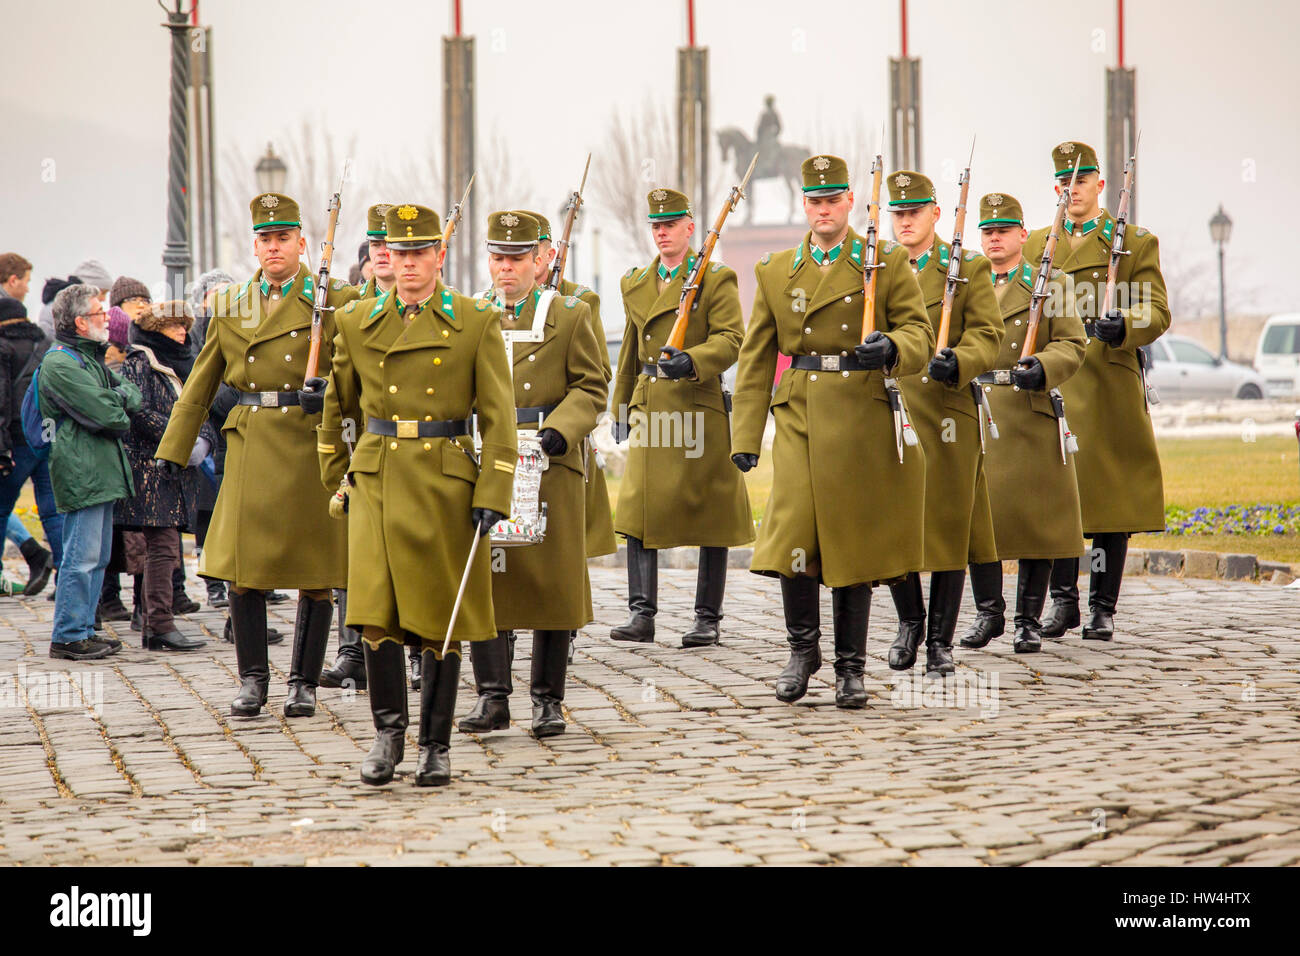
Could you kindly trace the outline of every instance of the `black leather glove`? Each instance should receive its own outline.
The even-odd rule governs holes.
[[[0,453],[0,477],[8,477],[13,471],[15,467],[15,463],[12,455],[8,452]]]
[[[472,522],[476,525],[480,537],[486,535],[495,524],[504,519],[506,515],[490,509],[480,508],[472,508],[471,513]]]
[[[731,456],[731,460],[741,472],[747,472],[755,468],[758,462],[759,456],[755,454],[745,453],[738,453]]]
[[[1026,390],[1042,390],[1046,384],[1046,378],[1045,371],[1038,357],[1032,355],[1019,361],[1016,367],[1011,370],[1011,378],[1012,384]]]
[[[567,441],[559,432],[551,428],[543,428],[538,434],[538,439],[543,451],[549,456],[556,457],[563,455],[567,450]]]
[[[892,367],[896,363],[898,356],[898,351],[896,347],[882,332],[876,331],[867,336],[864,342],[855,346],[854,352],[859,362],[868,369],[883,369]]]
[[[621,443],[627,440],[629,435],[629,426],[627,422],[616,418],[611,421],[611,433],[616,443]]]
[[[168,460],[160,459],[155,459],[154,466],[168,476],[176,476],[182,471],[184,466]]]
[[[1112,310],[1103,318],[1097,320],[1094,324],[1094,333],[1097,338],[1110,345],[1118,345],[1122,343],[1126,334],[1124,318],[1119,310]]]
[[[951,348],[945,347],[935,357],[931,359],[928,367],[929,375],[936,380],[948,385],[953,385],[957,383],[959,371],[958,366],[958,360]]]
[[[326,379],[319,377],[305,379],[304,388],[297,391],[300,406],[304,414],[313,415],[323,413],[324,395],[327,384]]]
[[[691,357],[683,351],[670,346],[665,346],[662,350],[669,358],[661,358],[658,365],[664,377],[675,380],[694,376],[695,370]]]

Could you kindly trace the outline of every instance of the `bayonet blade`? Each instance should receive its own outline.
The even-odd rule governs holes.
[[[744,191],[754,171],[759,154],[756,151],[738,188],[741,195],[744,195]]]

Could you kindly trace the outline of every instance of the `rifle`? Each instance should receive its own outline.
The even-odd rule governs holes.
[[[582,193],[584,189],[592,155],[589,152],[578,190],[572,193],[569,200],[562,236],[556,245],[556,255],[548,274],[543,288],[558,291],[563,280],[570,243],[570,236],[580,208],[583,203]]]
[[[960,194],[955,216],[955,224],[941,313],[940,325],[937,334],[936,356],[947,346],[950,332],[951,315],[958,283],[969,281],[960,277],[962,242],[969,187],[970,165],[973,158],[974,140],[973,137],[970,157],[967,165],[959,177]]]
[[[676,318],[665,344],[666,348],[681,350],[684,346],[687,326],[690,314],[698,303],[698,295],[703,277],[728,216],[745,196],[744,190],[752,176],[758,156],[756,152],[741,182],[733,187],[725,200],[712,227],[701,246],[700,252],[683,285]],[[668,358],[669,353],[664,350],[663,355]]]
[[[448,213],[444,226],[442,236],[442,243],[444,251],[449,248],[449,243],[463,217],[463,211],[469,195],[476,173],[472,173],[460,201],[456,203]]]
[[[322,334],[323,315],[327,311],[332,311],[327,302],[335,233],[341,207],[341,195],[350,167],[350,160],[345,165],[338,189],[330,198],[327,210],[329,217],[326,235],[322,244],[322,255],[315,286],[309,350],[304,379],[316,377],[318,368]]]
[[[1122,257],[1128,255],[1129,251],[1124,248],[1124,242],[1131,195],[1135,173],[1135,162],[1137,143],[1135,143],[1133,152],[1124,167],[1124,180],[1115,217],[1115,224],[1108,267],[1104,297],[1104,306],[1100,317],[1105,317],[1115,306],[1119,265]]]

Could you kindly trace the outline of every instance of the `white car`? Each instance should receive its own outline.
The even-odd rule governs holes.
[[[1266,393],[1271,397],[1284,398],[1295,396],[1300,391],[1300,313],[1274,315],[1268,319],[1261,334],[1255,358],[1254,367],[1266,380]]]
[[[1144,348],[1147,354],[1147,384],[1154,386],[1163,401],[1240,399],[1259,400],[1266,396],[1265,378],[1248,366],[1222,360],[1195,340],[1175,334],[1166,334]]]

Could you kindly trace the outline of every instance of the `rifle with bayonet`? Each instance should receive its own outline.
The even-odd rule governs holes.
[[[329,217],[326,233],[322,246],[321,259],[316,281],[310,332],[310,344],[304,377],[304,381],[317,377],[322,336],[323,316],[326,311],[333,311],[327,304],[335,234],[341,208],[341,196],[350,166],[350,160],[345,166],[338,189],[330,198],[327,210]]]
[[[455,204],[449,212],[445,221],[442,236],[442,250],[448,250],[450,241],[463,217],[465,206],[477,173],[472,173],[460,201]]]
[[[556,253],[543,288],[558,291],[563,280],[571,238],[571,234],[580,208],[584,201],[582,196],[590,165],[591,155],[589,152],[578,189],[571,194],[566,210],[565,221],[561,237],[556,245]]]

